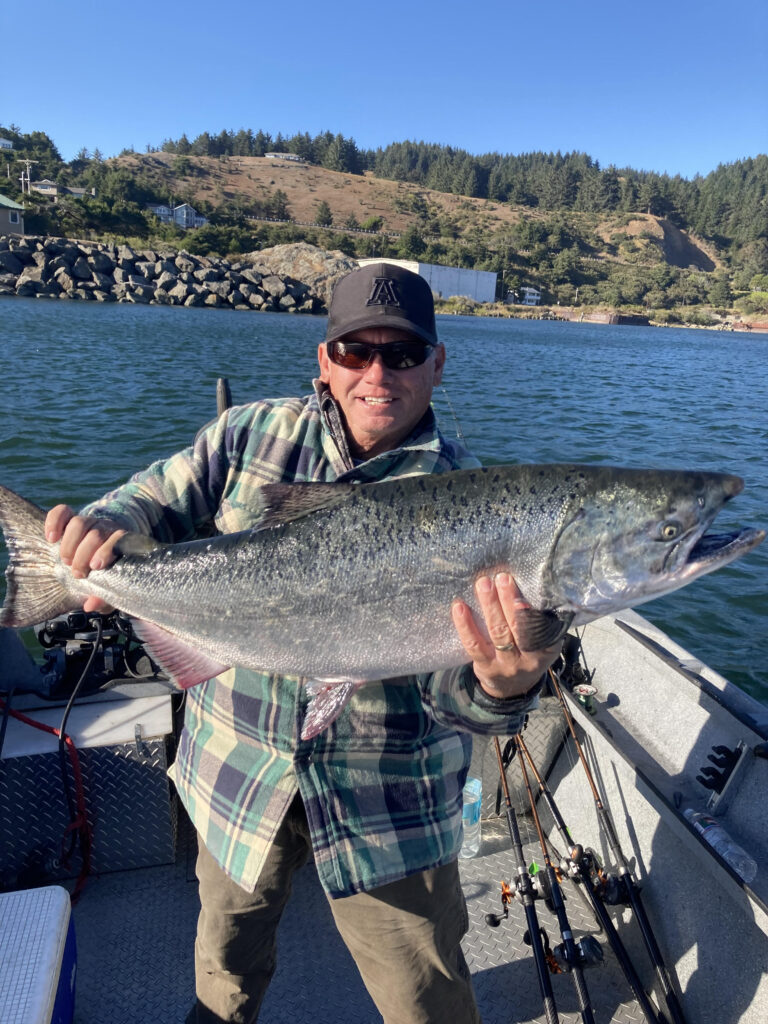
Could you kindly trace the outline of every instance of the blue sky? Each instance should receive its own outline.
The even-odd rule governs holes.
[[[0,124],[47,132],[68,161],[83,147],[111,156],[128,147],[161,146],[163,139],[244,127],[276,133],[338,131],[365,149],[409,139],[453,145],[473,152],[584,151],[600,162],[692,177],[738,159],[768,152],[768,3],[764,0],[645,0],[641,5],[604,0],[540,0],[536,3],[457,0],[354,0],[289,0],[285,4],[241,1],[162,0],[154,5],[130,5],[112,0],[37,0],[26,15],[10,0],[0,0],[0,34],[4,51],[0,81]]]

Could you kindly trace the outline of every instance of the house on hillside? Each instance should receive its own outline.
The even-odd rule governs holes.
[[[13,150],[13,141],[0,137],[0,150]]]
[[[495,273],[470,269],[423,263],[411,260],[392,259],[376,257],[360,259],[356,262],[361,266],[378,262],[391,263],[417,273],[425,279],[436,297],[445,299],[455,296],[467,297],[478,302],[491,303],[495,301],[497,278]]]
[[[80,197],[87,195],[95,196],[96,192],[95,188],[90,189],[61,185],[49,179],[42,179],[44,180],[29,183],[29,190],[51,198],[56,202],[60,196],[69,195]]]
[[[5,234],[24,234],[23,205],[20,204],[1,194],[0,195],[0,235]]]
[[[533,287],[522,287],[517,291],[510,290],[507,294],[505,301],[512,304],[521,304],[527,306],[538,306],[541,301],[541,294],[540,290]]]
[[[265,154],[265,158],[275,160],[282,160],[290,162],[303,164],[305,162],[303,158],[296,154],[292,153],[282,153],[270,152]]]
[[[188,203],[184,203],[173,206],[165,204],[151,204],[147,207],[162,223],[175,223],[184,230],[200,227],[208,223],[207,218],[201,215]]]

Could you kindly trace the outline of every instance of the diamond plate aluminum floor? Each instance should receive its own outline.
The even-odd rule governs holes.
[[[185,817],[180,825],[179,852],[175,864],[107,874],[90,879],[74,912],[78,951],[75,1024],[183,1024],[194,994],[193,942],[199,905],[194,871],[195,841]],[[377,1024],[380,1020],[349,955],[338,935],[312,865],[300,870],[280,928],[278,968],[259,1017],[263,1024]],[[472,973],[484,1024],[545,1024],[533,958],[522,940],[526,919],[518,900],[513,900],[509,919],[493,930],[485,922],[485,914],[500,911],[500,882],[514,875],[513,859],[505,819],[484,820],[481,855],[460,865],[470,916],[470,930],[465,941],[465,951]],[[585,973],[597,1024],[630,1024],[644,1020],[605,942],[606,963]],[[580,1020],[572,980],[564,974],[552,978],[561,1024],[577,1024]],[[596,929],[591,915],[569,885],[566,889],[568,915],[577,938]],[[536,911],[554,946],[560,941],[556,923],[540,900]],[[533,844],[526,844],[526,856],[537,858]],[[525,836],[525,819],[521,817],[521,830]]]

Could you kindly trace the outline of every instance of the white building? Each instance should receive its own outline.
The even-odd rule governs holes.
[[[4,138],[0,137],[0,149],[7,150],[13,150],[13,142]]]
[[[540,304],[541,298],[541,291],[533,287],[520,287],[521,300],[521,304],[529,306],[535,306]]]
[[[495,301],[496,293],[497,274],[486,271],[422,263],[417,261],[380,258],[365,258],[357,261],[360,266],[378,262],[391,263],[417,273],[426,280],[435,296],[445,299],[454,296],[467,297],[476,301],[491,303]]]

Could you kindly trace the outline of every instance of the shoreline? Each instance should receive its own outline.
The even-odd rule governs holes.
[[[485,304],[454,297],[446,300],[438,299],[435,303],[436,314],[532,320],[543,320],[616,326],[645,326],[667,328],[682,328],[746,334],[759,333],[768,333],[768,320],[745,320],[735,312],[722,316],[712,315],[712,322],[707,324],[687,320],[677,311],[668,311],[673,314],[666,322],[638,312],[632,307],[597,308],[593,307],[566,307],[545,305],[534,307],[513,306],[500,302]]]
[[[135,249],[126,244],[118,245],[36,235],[0,235],[0,295],[105,302],[124,302],[325,315],[333,281],[357,264],[354,259],[299,243],[243,254],[235,262],[221,257],[196,255],[170,246],[157,249]],[[649,311],[631,307],[517,306],[501,302],[481,303],[463,296],[435,300],[437,314],[640,326],[677,327],[748,334],[768,332],[768,319],[747,320],[734,309],[726,311],[704,306]]]

